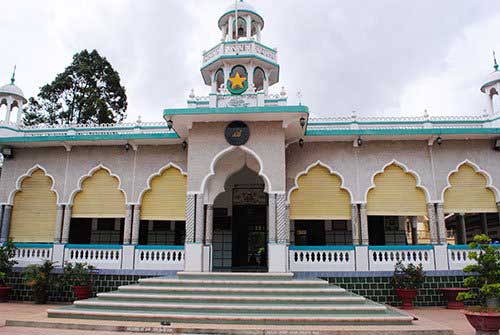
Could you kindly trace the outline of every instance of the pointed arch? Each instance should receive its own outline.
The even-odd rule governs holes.
[[[173,163],[170,163],[163,167],[156,173],[152,175],[148,178],[148,187],[142,191],[139,200],[141,204],[141,220],[161,220],[184,221],[185,215],[187,192],[187,173],[183,172],[181,168]]]
[[[344,179],[339,173],[334,171],[327,165],[318,160],[309,166],[295,177],[295,184],[288,194],[288,200],[290,204],[290,219],[310,219],[325,220],[329,219],[346,220],[351,220],[351,203],[352,195],[351,191],[344,186]]]
[[[52,242],[54,238],[58,197],[57,193],[54,189],[54,180],[52,176],[47,175],[46,170],[37,165],[28,171],[26,175],[21,176],[16,183],[16,190],[13,194],[12,205],[12,214],[9,237],[16,242]]]
[[[444,209],[446,213],[479,213],[498,212],[497,202],[499,202],[499,192],[497,188],[493,186],[491,177],[487,172],[483,170],[476,164],[468,160],[466,160],[456,165],[458,166],[447,175],[447,185],[442,191],[441,196],[443,203]]]
[[[208,181],[216,174],[215,169],[217,162],[221,159],[228,153],[234,150],[240,149],[247,153],[251,155],[258,161],[259,165],[259,171],[257,172],[260,177],[262,177],[265,183],[265,192],[269,193],[272,189],[270,179],[263,173],[264,165],[262,159],[251,149],[243,145],[241,146],[230,146],[225,149],[221,150],[220,152],[215,155],[210,164],[209,170],[210,172],[206,175],[202,181],[201,186],[199,192],[193,192],[196,193],[203,193],[206,189]]]
[[[428,190],[422,185],[419,175],[414,171],[410,170],[407,166],[396,160],[394,160],[387,164],[379,171],[373,174],[371,180],[372,186],[366,191],[365,198],[367,205],[367,215],[385,215],[404,216],[427,215],[427,210],[426,205],[430,198]]]
[[[24,174],[17,178],[15,185],[15,189],[9,194],[8,200],[8,204],[13,205],[14,198],[17,192],[21,190],[21,187],[22,183],[26,178],[31,176],[33,172],[39,169],[39,170],[43,171],[44,174],[51,179],[51,188],[50,190],[54,192],[56,196],[57,201],[58,205],[60,199],[59,194],[55,188],[55,179],[51,174],[46,171],[48,170],[39,164],[35,164],[34,166],[27,170]]]
[[[119,177],[112,173],[110,169],[100,164],[89,171],[87,175],[81,177],[78,183],[78,188],[72,192],[70,199],[73,206],[72,213],[72,217],[79,218],[121,218],[125,217],[126,207],[126,194],[121,187],[121,181]]]

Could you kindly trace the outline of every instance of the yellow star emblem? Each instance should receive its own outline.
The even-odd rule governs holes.
[[[244,81],[248,78],[242,77],[240,76],[238,72],[236,72],[236,74],[232,77],[229,78],[229,79],[231,83],[231,87],[232,89],[236,89],[238,87],[242,89],[243,87],[244,89]]]

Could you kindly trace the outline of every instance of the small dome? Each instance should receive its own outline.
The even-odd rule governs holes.
[[[260,23],[263,29],[264,22],[263,18],[258,13],[254,7],[247,2],[242,0],[239,0],[237,3],[238,12],[250,13],[253,17],[254,16],[256,20],[260,21]],[[233,4],[227,7],[223,14],[220,18],[218,24],[220,29],[221,27],[222,29],[222,25],[227,23],[228,17],[229,15],[234,13],[235,11],[235,5],[233,2]]]
[[[23,91],[20,88],[13,84],[8,84],[1,87],[0,88],[0,95],[15,95],[20,97],[26,102]]]
[[[487,88],[485,87],[491,86],[499,82],[500,82],[500,71],[496,70],[495,71],[489,74],[485,80],[483,85],[481,87],[481,91],[484,93],[486,93],[485,89]]]

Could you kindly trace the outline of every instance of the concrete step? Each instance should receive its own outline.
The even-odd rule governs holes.
[[[126,292],[108,292],[104,293],[98,293],[97,297],[102,299],[113,300],[129,299],[151,301],[196,301],[219,302],[244,302],[267,303],[271,302],[292,303],[362,303],[366,301],[365,297],[353,295],[337,295],[327,296],[323,295],[317,296],[260,296],[252,295],[248,296],[244,295],[226,295],[222,296],[214,295],[203,295],[199,294],[195,295],[181,295],[183,294],[173,295],[148,293]]]
[[[409,316],[396,313],[376,314],[364,315],[360,314],[338,315],[318,316],[288,315],[283,316],[277,315],[263,315],[246,313],[227,315],[208,315],[205,313],[199,314],[179,312],[170,312],[166,313],[149,311],[142,312],[123,310],[94,310],[78,309],[74,306],[57,309],[50,309],[47,311],[50,317],[71,318],[98,319],[126,320],[133,321],[151,321],[177,323],[187,322],[194,323],[248,324],[270,324],[277,325],[281,324],[296,325],[340,325],[363,324],[411,324],[413,318]]]
[[[261,280],[292,280],[295,274],[291,273],[278,273],[256,272],[188,272],[182,271],[177,273],[178,278],[191,280],[194,279],[229,279],[227,278],[242,280],[246,281]]]
[[[199,293],[220,294],[224,295],[233,294],[254,294],[277,295],[281,295],[285,294],[290,295],[308,295],[313,294],[317,295],[330,294],[341,294],[347,292],[342,288],[329,286],[322,288],[287,288],[275,287],[271,288],[263,287],[254,288],[250,287],[240,287],[236,288],[222,287],[196,286],[192,287],[162,286],[128,285],[126,286],[121,286],[117,289],[121,292],[151,292],[174,293],[188,293],[195,294]]]
[[[333,312],[344,313],[350,313],[354,312],[361,313],[370,313],[385,312],[387,308],[385,306],[373,303],[332,305],[331,304],[315,305],[299,305],[259,304],[247,304],[243,303],[235,304],[211,303],[190,303],[184,302],[168,303],[130,301],[123,300],[121,301],[115,301],[92,299],[75,301],[75,306],[86,308],[130,309],[139,310],[143,309],[154,310],[170,310],[175,311],[184,310],[194,312],[218,313],[223,312],[227,314],[235,312],[247,312],[296,313],[298,312],[306,314],[311,313],[329,313]]]
[[[247,280],[233,279],[229,277],[226,279],[190,279],[164,278],[158,277],[160,278],[145,278],[139,279],[139,284],[144,285],[160,285],[191,286],[195,285],[206,286],[244,286],[248,287],[249,285],[254,286],[290,286],[297,287],[295,286],[314,287],[327,287],[330,285],[327,281],[318,279],[302,280],[272,280],[256,278],[255,280]]]

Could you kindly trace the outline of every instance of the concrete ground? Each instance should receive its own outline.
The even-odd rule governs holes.
[[[93,331],[76,330],[41,328],[5,326],[5,320],[18,320],[47,321],[46,312],[47,308],[58,307],[53,305],[37,305],[25,303],[2,303],[0,306],[0,334],[33,335],[50,335],[54,334],[63,335],[88,335],[92,334],[109,335],[124,334],[137,335],[137,332],[133,333],[108,331]],[[415,322],[421,324],[432,323],[434,322],[446,327],[453,329],[456,335],[474,335],[475,331],[468,323],[461,311],[449,310],[439,307],[428,307],[426,308],[418,308],[410,312],[422,320]],[[107,326],[118,325],[123,325],[123,322],[103,321],[92,321],[78,320],[78,323],[86,323],[90,325],[101,324],[105,323]],[[146,323],[131,322],[125,324],[131,326],[140,327],[157,326],[156,324]],[[64,323],[72,321],[60,320]],[[425,320],[430,320],[430,322],[425,322]]]

